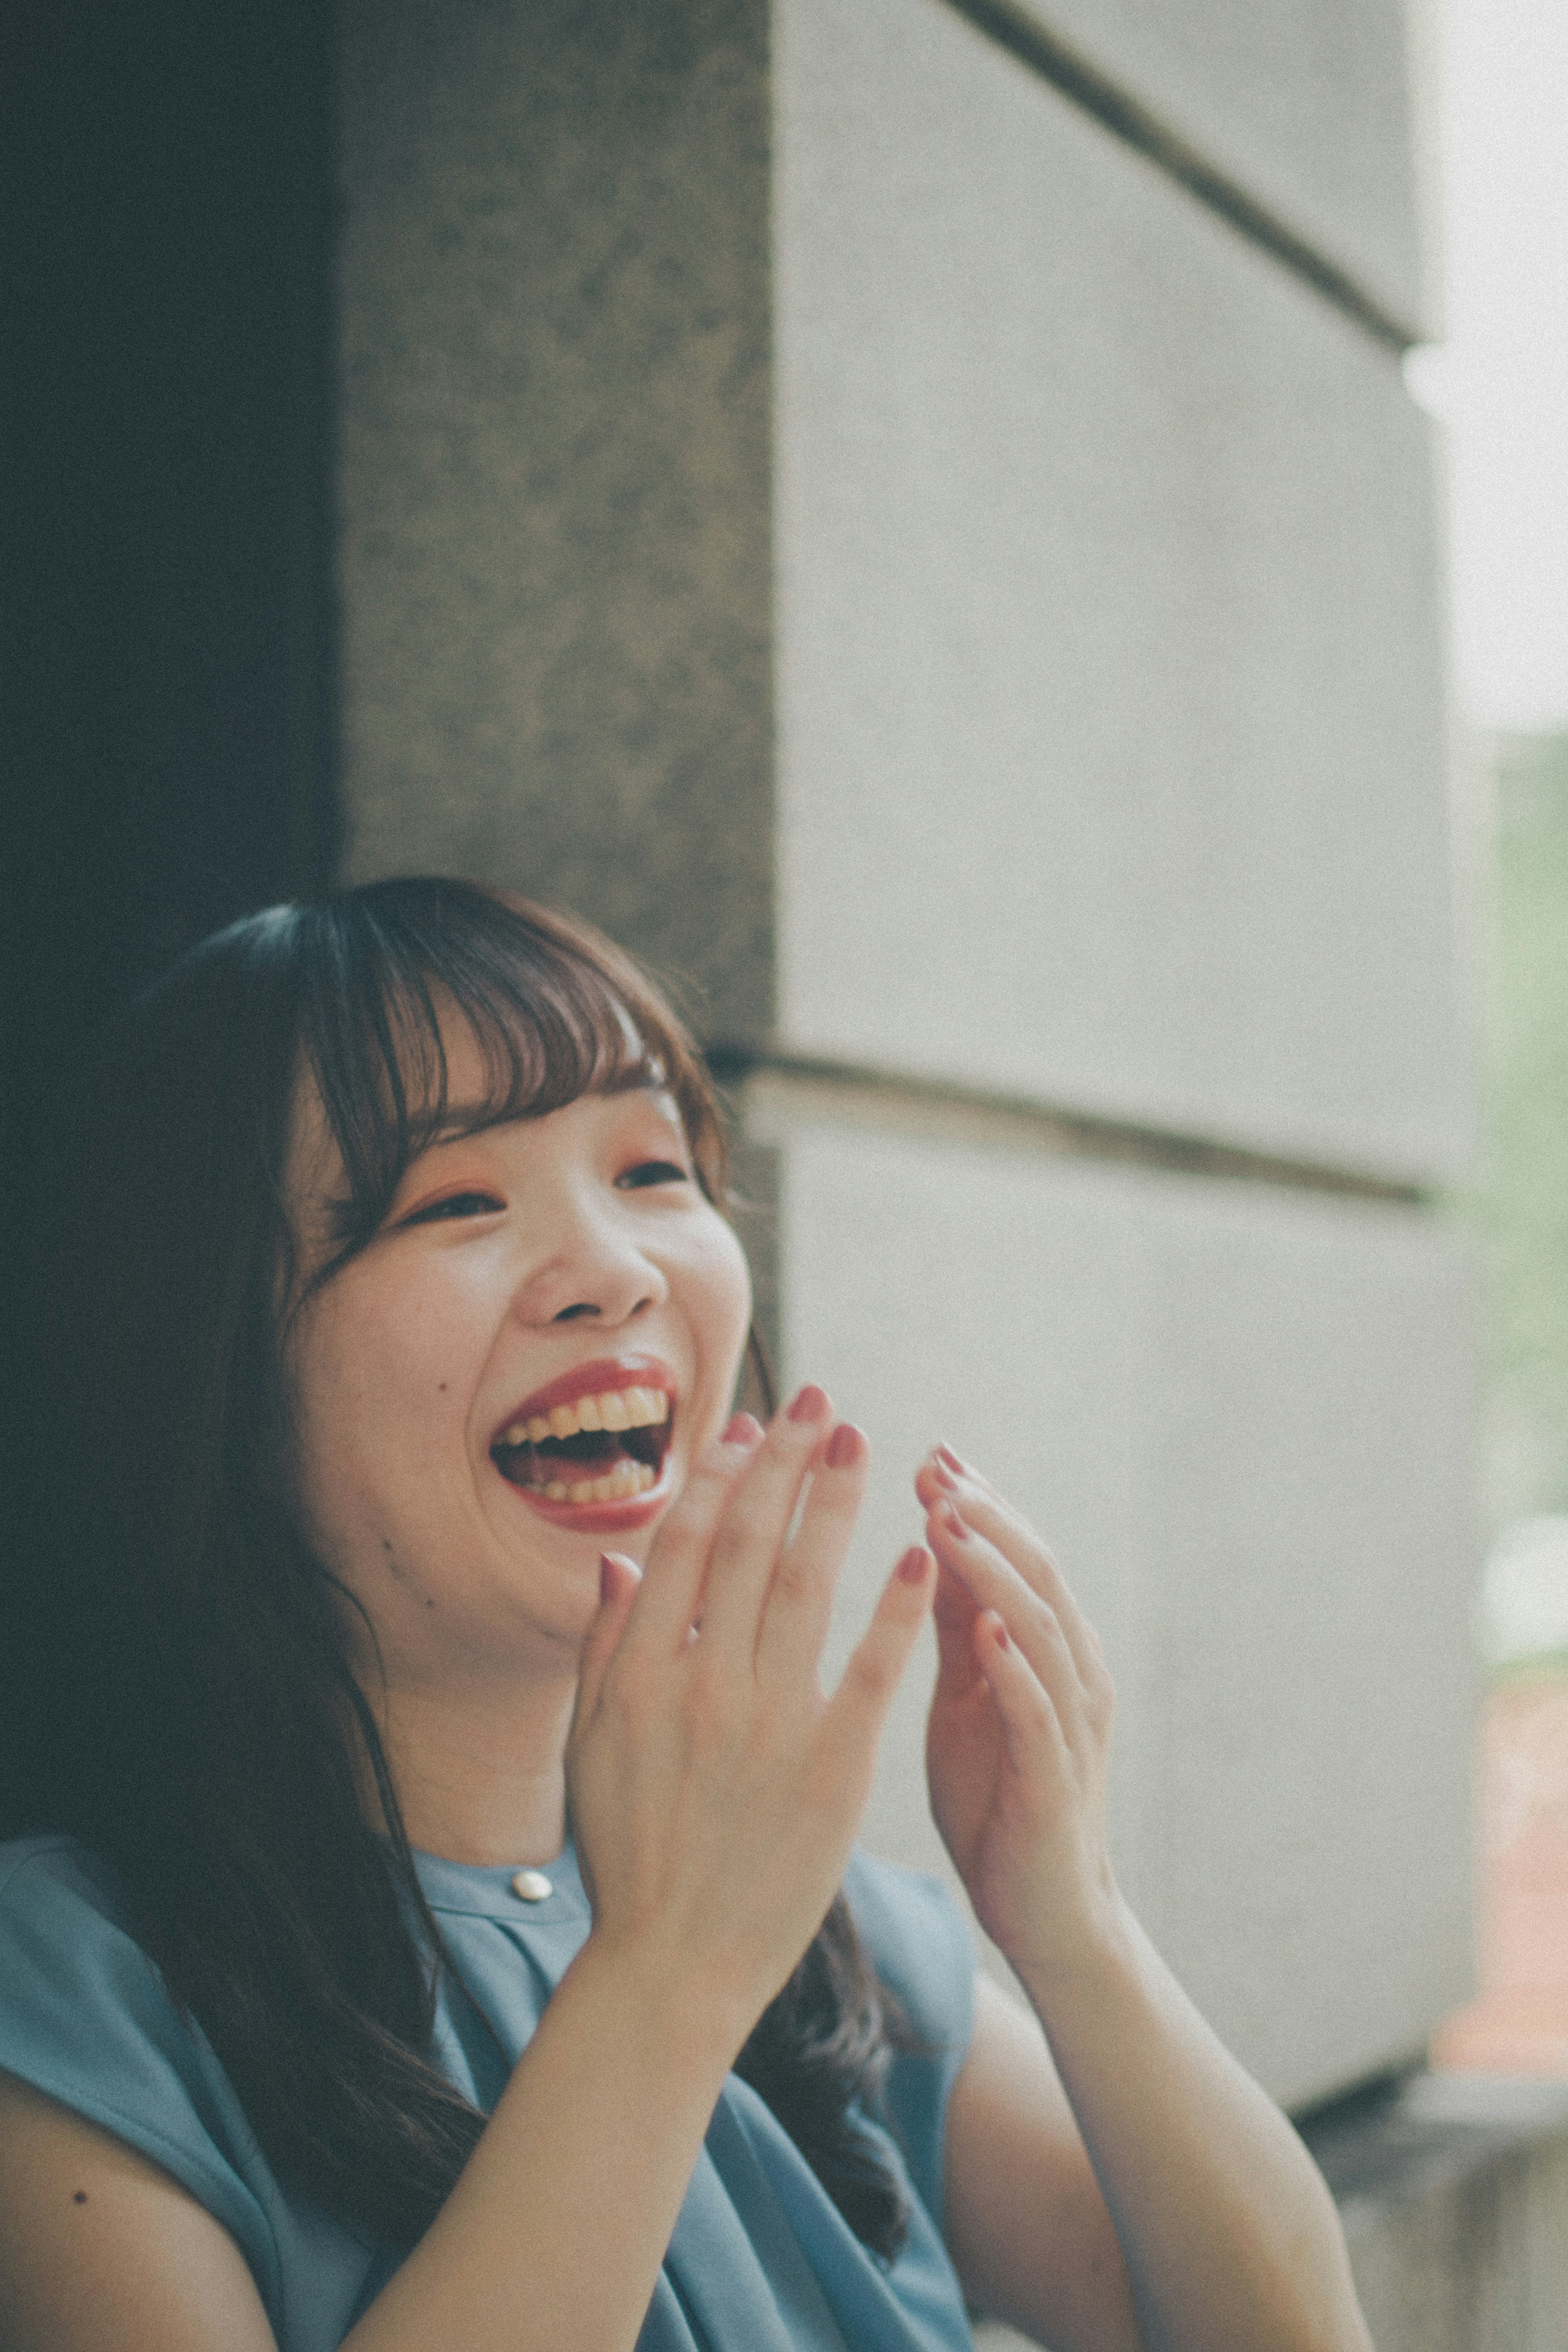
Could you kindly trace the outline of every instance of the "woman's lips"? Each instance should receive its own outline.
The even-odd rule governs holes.
[[[674,1485],[670,1459],[667,1454],[655,1485],[635,1498],[618,1503],[574,1504],[553,1499],[534,1488],[508,1481],[513,1492],[537,1513],[555,1526],[586,1534],[601,1535],[631,1532],[650,1525],[671,1499]]]
[[[507,1415],[489,1447],[496,1468],[512,1489],[551,1523],[588,1533],[615,1533],[643,1526],[660,1512],[672,1491],[668,1465],[677,1389],[675,1375],[664,1360],[640,1352],[582,1363],[534,1392]]]

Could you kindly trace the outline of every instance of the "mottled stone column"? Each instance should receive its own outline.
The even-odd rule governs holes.
[[[348,0],[341,16],[341,583],[344,641],[343,785],[350,877],[425,869],[476,873],[577,908],[689,990],[701,1025],[764,1036],[773,1022],[768,23],[764,0],[666,0],[666,5],[573,5],[562,0]]]

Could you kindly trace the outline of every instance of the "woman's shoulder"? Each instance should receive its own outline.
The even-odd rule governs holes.
[[[7,2063],[8,2023],[41,2005],[51,2006],[68,1997],[77,2005],[87,2000],[89,2015],[111,1999],[124,1999],[134,1982],[161,1983],[152,1963],[136,1942],[128,1905],[114,1872],[93,1852],[72,1836],[37,1833],[0,1843],[0,2063]]]
[[[188,2078],[205,2074],[213,2064],[199,2032],[172,2000],[157,1966],[137,1940],[129,1906],[115,1873],[90,1849],[68,1835],[38,1834],[0,1843],[0,2063],[58,2097],[66,2076],[104,2080],[130,2066],[136,2052],[143,2073],[158,2063]]]
[[[132,1910],[114,1870],[78,1840],[64,1835],[37,1835],[0,1843],[0,2065],[105,2123],[94,2104],[115,2090],[138,2093],[145,2104],[196,2098],[209,2122],[215,2120],[215,2105],[232,2103],[225,2078],[200,2028],[173,2000],[154,1960],[136,1938]]]
[[[47,1917],[63,1908],[68,1915],[80,1906],[105,1917],[122,1916],[123,1908],[114,1874],[102,1861],[75,1837],[46,1832],[0,1843],[0,1922],[6,1926],[33,1917]]]
[[[154,1960],[136,1938],[132,1908],[114,1872],[89,1848],[67,1836],[34,1836],[0,1844],[0,2067],[160,2164],[227,2229],[247,2261],[279,2343],[294,2352],[336,2344],[346,2331],[363,2291],[374,2251],[275,2178],[225,2071],[198,2024],[173,1999]]]
[[[201,2031],[174,2003],[156,1966],[133,1936],[128,1905],[113,1872],[88,1848],[68,1836],[37,1835],[0,1843],[0,2067],[162,2164],[222,2220],[250,2253],[258,2247],[255,2139],[233,2091]]]
[[[0,1843],[0,2064],[11,2037],[5,2024],[39,1999],[57,1999],[68,1985],[75,2000],[89,1995],[108,1969],[104,1992],[111,1980],[123,1991],[127,1973],[152,1972],[152,1964],[134,1943],[128,1907],[115,1874],[99,1856],[72,1836],[37,1833]]]

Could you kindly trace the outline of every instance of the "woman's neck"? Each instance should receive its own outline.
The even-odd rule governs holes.
[[[462,1863],[487,1865],[546,1864],[559,1853],[565,1838],[564,1750],[576,1685],[571,1681],[531,1689],[522,1699],[514,1688],[454,1695],[439,1691],[391,1691],[375,1711],[409,1843],[416,1849]]]

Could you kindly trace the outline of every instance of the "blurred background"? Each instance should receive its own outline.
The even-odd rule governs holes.
[[[1445,312],[1443,341],[1406,356],[1406,380],[1444,428],[1444,478],[1449,518],[1456,696],[1478,853],[1482,1023],[1480,1147],[1475,1181],[1458,1206],[1476,1234],[1483,1280],[1479,1489],[1486,1557],[1474,1624],[1484,1687],[1477,1768],[1480,1996],[1440,2030],[1436,2053],[1448,2064],[1568,2076],[1568,181],[1556,127],[1568,82],[1568,19],[1532,0],[1447,0],[1438,26]]]
[[[972,1454],[1049,1529],[1104,1638],[1121,1696],[1113,1832],[1128,1892],[1202,2008],[1301,2125],[1337,2190],[1379,2352],[1561,2352],[1568,2344],[1568,241],[1562,236],[1568,30],[1555,0],[282,0],[261,12],[229,0],[25,0],[3,26],[7,241],[3,1137],[9,1229],[25,1223],[37,1105],[80,1031],[220,921],[280,897],[401,869],[474,873],[580,909],[669,979],[728,1092],[760,1313],[788,1377],[818,1377],[872,1433],[878,1470],[839,1640],[915,1524],[908,1474],[936,1435]],[[907,1691],[865,1829],[881,1851],[941,1869],[919,1782],[921,1689]]]

